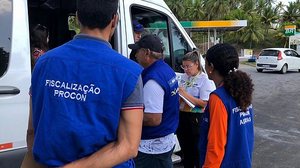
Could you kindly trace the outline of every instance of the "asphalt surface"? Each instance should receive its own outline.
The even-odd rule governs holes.
[[[246,65],[240,65],[240,69],[250,75],[255,85],[253,100],[255,129],[255,147],[253,155],[253,168],[300,168],[300,73],[297,71],[290,71],[284,75],[277,72],[265,71],[262,73],[258,73],[254,67]],[[177,163],[174,168],[182,168],[183,166]]]
[[[277,72],[265,71],[262,73],[257,73],[255,67],[253,67],[242,65],[240,68],[251,75],[251,76],[255,85],[255,90],[253,100],[253,105],[255,112],[255,148],[253,158],[253,168],[260,168],[271,167],[274,168],[300,168],[300,73],[297,71],[290,71],[284,75]]]

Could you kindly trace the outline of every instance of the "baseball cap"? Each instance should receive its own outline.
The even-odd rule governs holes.
[[[143,32],[144,30],[144,29],[143,25],[138,22],[137,20],[133,20],[132,24],[133,26],[134,32]]]
[[[141,48],[145,48],[155,52],[162,53],[163,53],[163,44],[161,40],[158,36],[152,34],[148,34],[148,35],[143,36],[139,41],[134,44],[129,44],[128,47],[133,50],[137,50]]]

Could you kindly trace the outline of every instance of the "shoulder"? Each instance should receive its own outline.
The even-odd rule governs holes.
[[[224,103],[225,104],[226,104],[232,100],[233,99],[232,97],[227,91],[224,87],[225,86],[220,86],[222,87],[218,87],[215,91],[214,89],[213,94],[216,94]]]
[[[197,79],[200,80],[209,80],[208,77],[208,75],[206,73],[202,72],[198,75],[197,74]]]
[[[214,104],[217,103],[221,103],[222,101],[222,100],[219,96],[218,94],[212,93],[210,96],[209,101]]]
[[[140,75],[141,71],[142,73],[143,68],[138,64],[132,60],[129,59],[119,53],[114,50],[112,51],[114,55],[113,57],[115,63],[114,67],[115,66],[121,69],[130,73],[132,73]]]
[[[62,54],[63,53],[67,51],[69,47],[68,47],[71,42],[72,41],[68,42],[52,49],[47,51],[47,52],[44,53],[43,57],[41,57],[41,60],[46,60],[50,58],[56,58],[57,56],[61,56]],[[71,49],[70,51],[72,51]]]
[[[151,79],[147,81],[144,86],[144,90],[145,94],[147,92],[151,92],[159,90],[163,91],[163,89],[159,83],[156,83],[158,82],[152,79]]]
[[[202,72],[200,73],[202,74],[197,75],[196,78],[197,83],[199,83],[201,85],[212,85],[213,83],[211,80],[210,81],[207,75],[208,74],[206,74]]]

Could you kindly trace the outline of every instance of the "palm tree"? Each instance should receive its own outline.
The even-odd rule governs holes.
[[[188,15],[188,19],[191,20],[204,20],[205,18],[205,11],[203,7],[203,0],[194,0],[194,3],[188,8],[186,12]]]
[[[243,2],[241,6],[241,9],[245,11],[246,13],[250,13],[255,10],[256,4],[255,0],[247,0]],[[260,0],[258,1],[262,1],[264,0]]]
[[[204,7],[206,10],[207,16],[207,20],[211,20],[222,19],[229,13],[230,9],[230,0],[205,0],[204,3]]]
[[[183,5],[182,5],[184,1],[185,0],[169,0],[165,1],[171,10],[178,19],[181,20],[181,19],[184,14],[185,10]]]
[[[289,4],[284,12],[282,18],[283,16],[283,22],[292,22],[292,23],[296,22],[299,17],[300,19],[300,7],[299,9],[300,5],[298,4],[300,4],[299,0],[295,2],[289,2]]]
[[[283,4],[283,2],[279,2],[276,7],[276,11],[278,11],[278,14],[281,15],[282,15],[285,9],[286,5]]]
[[[247,43],[249,44],[249,48],[252,48],[253,43],[258,43],[264,40],[264,35],[262,27],[260,20],[259,15],[253,13],[249,16],[248,21],[248,26],[241,30],[242,37],[241,35],[240,39],[243,43]]]
[[[265,29],[265,31],[268,35],[268,30],[271,28],[272,24],[276,22],[278,20],[279,16],[277,14],[278,12],[275,7],[274,9],[272,6],[268,6],[264,8],[261,15],[261,20],[264,25]]]

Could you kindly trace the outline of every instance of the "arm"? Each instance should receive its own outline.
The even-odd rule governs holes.
[[[143,115],[143,109],[135,109],[131,110],[122,110],[121,117],[119,125],[118,133],[118,137],[117,141],[111,143],[102,148],[90,156],[81,159],[64,166],[64,168],[86,168],[84,167],[93,168],[105,168],[112,167],[130,159],[136,156],[138,151],[138,148],[141,136],[142,121]]]
[[[136,156],[138,151],[139,144],[141,136],[142,125],[143,115],[143,98],[142,81],[140,77],[133,92],[122,105],[121,113],[117,135],[118,139],[115,141],[108,144],[96,152],[89,156],[78,160],[64,166],[64,168],[106,168],[115,166],[132,158]]]
[[[160,125],[162,118],[162,113],[144,113],[143,124],[145,126],[156,126]]]
[[[32,105],[31,96],[30,99],[29,112],[28,127],[26,136],[27,148],[30,153],[32,150],[34,139],[34,130],[32,120]]]
[[[164,95],[164,91],[160,85],[155,81],[153,80],[149,80],[145,85],[143,90],[144,92],[144,103],[145,105],[143,123],[144,126],[156,126],[160,125],[162,118],[163,109]]]
[[[22,168],[44,168],[46,167],[40,164],[35,161],[33,156],[32,149],[34,141],[34,130],[32,120],[32,103],[31,98],[30,96],[29,114],[28,127],[26,137],[27,147],[27,151],[22,162],[21,167]]]
[[[208,102],[201,99],[196,98],[188,93],[188,91],[187,93],[183,87],[179,87],[179,92],[182,96],[186,98],[195,105],[197,106],[204,107],[205,107],[207,103]]]
[[[199,107],[205,107],[209,98],[210,93],[214,90],[215,90],[215,86],[214,83],[207,78],[202,78],[202,82],[203,80],[201,87],[200,86],[199,98],[197,98],[185,91],[186,90],[182,87],[179,88],[179,93],[190,101],[195,105]]]
[[[225,146],[227,142],[227,127],[228,117],[226,109],[223,103],[217,95],[213,94],[212,94],[210,98],[209,108],[210,118],[210,126],[208,136],[207,152],[206,155],[205,162],[202,168],[219,168],[222,162],[225,152]]]

